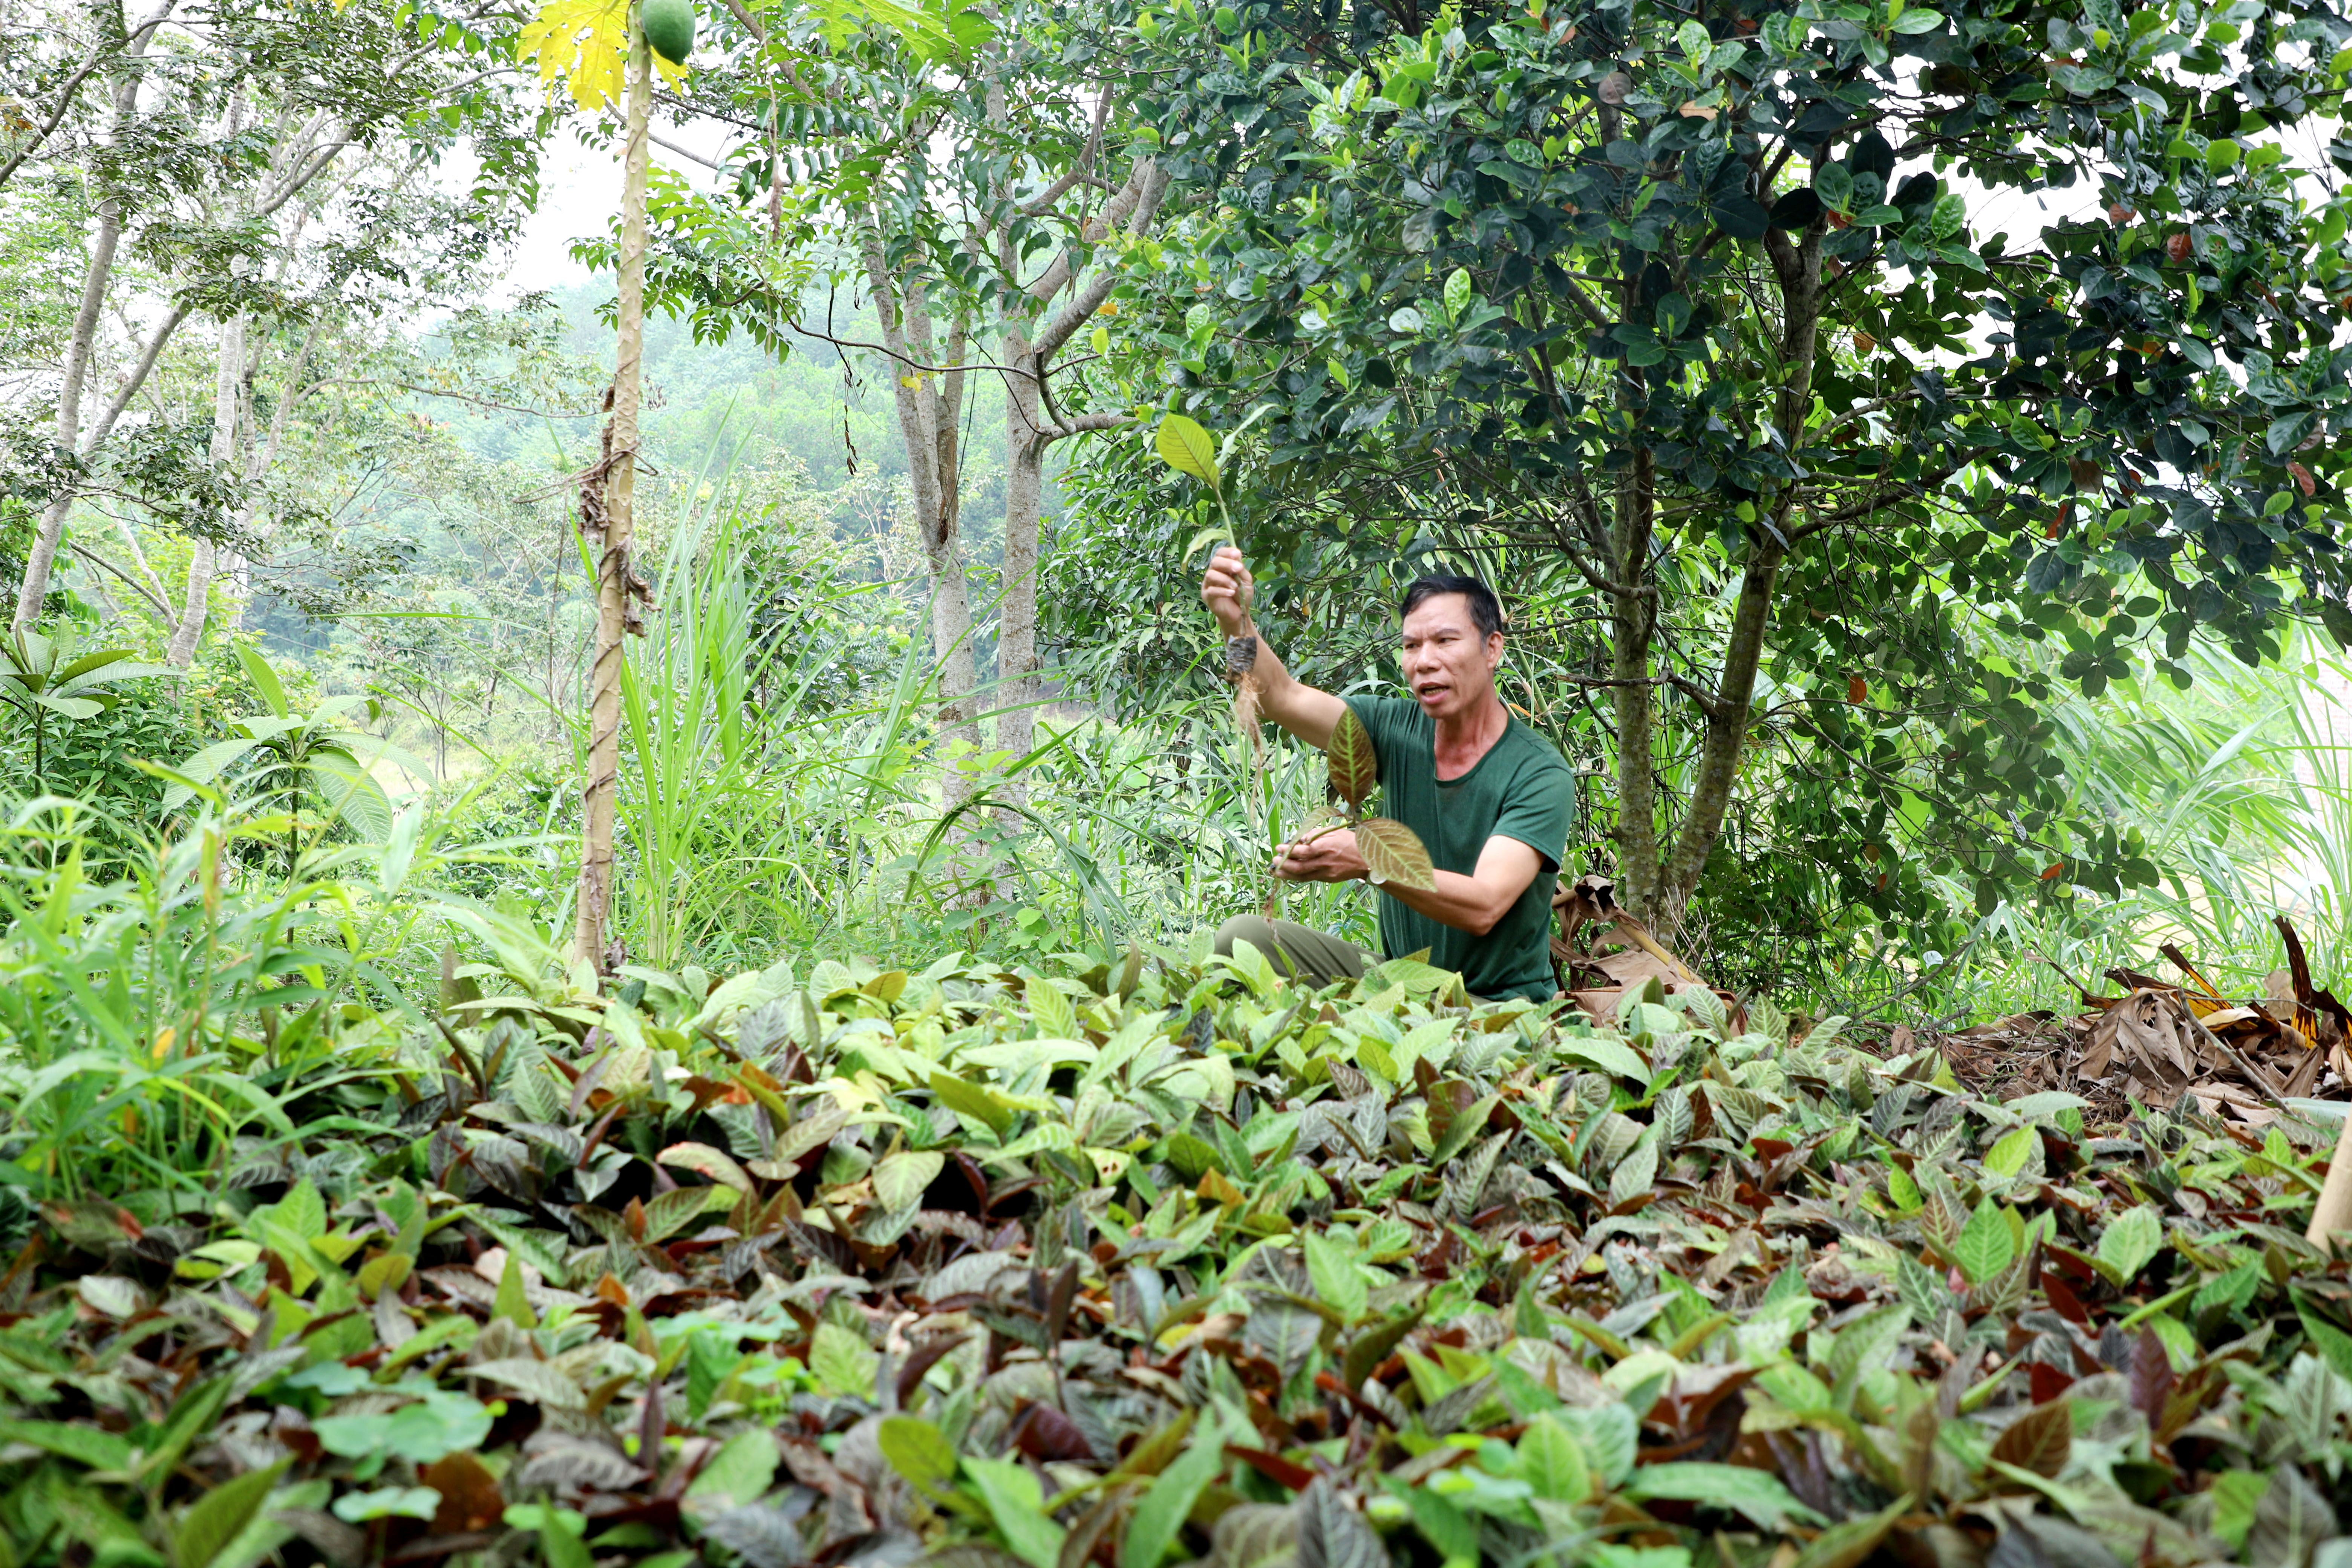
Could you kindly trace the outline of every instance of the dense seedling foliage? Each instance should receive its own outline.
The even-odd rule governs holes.
[[[2344,1269],[2303,1240],[2320,1131],[2167,1114],[2091,1129],[2073,1095],[1983,1100],[1925,1049],[1883,1058],[1758,1002],[1737,1035],[1715,998],[1633,994],[1605,1026],[1522,1004],[1463,1007],[1453,978],[1408,959],[1318,994],[1284,984],[1257,952],[1062,959],[1020,973],[945,961],[919,974],[831,963],[717,977],[634,970],[615,994],[564,973],[552,943],[496,916],[465,917],[497,962],[451,967],[436,1014],[419,1021],[243,987],[187,1037],[90,1050],[128,1066],[97,1115],[178,1120],[147,1165],[121,1163],[101,1192],[38,1160],[11,1167],[26,1195],[0,1334],[0,1521],[17,1561],[246,1568],[267,1560],[795,1564],[845,1560],[1003,1565],[1493,1562],[1852,1568],[1868,1558],[2305,1564],[2334,1528],[2352,1380]],[[35,926],[0,950],[16,996],[70,1013]],[[217,1121],[194,1089],[238,1062],[262,1111]],[[11,1114],[26,1120],[62,1086],[57,1072],[7,1080]]]

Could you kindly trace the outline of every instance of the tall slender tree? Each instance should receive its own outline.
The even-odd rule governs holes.
[[[773,132],[750,131],[720,162],[740,174],[728,192],[657,203],[657,298],[666,309],[694,311],[700,334],[748,331],[780,353],[810,336],[872,355],[890,381],[925,554],[938,674],[940,734],[952,752],[981,752],[982,706],[995,707],[994,750],[1018,758],[1032,748],[1039,663],[1037,591],[1048,454],[1056,442],[1129,423],[1127,402],[1105,407],[1059,358],[1110,294],[1111,258],[1152,232],[1167,181],[1150,148],[1130,134],[1132,84],[1101,50],[1106,20],[1090,10],[1023,5],[990,11],[940,0],[921,8],[874,5],[858,22],[730,0],[751,47],[690,103],[737,127],[787,126],[799,139],[788,155]],[[962,492],[973,464],[964,437],[983,377],[1002,388],[1006,510],[994,625],[977,624]],[[802,289],[839,251],[854,259],[840,274],[876,310],[878,342],[803,314]],[[966,801],[985,778],[969,761],[947,768],[949,803]],[[787,195],[780,171],[789,157],[827,177]],[[997,681],[983,692],[975,647],[993,629]],[[993,784],[1001,797],[1019,799],[1016,778]]]
[[[589,696],[590,749],[583,795],[583,837],[576,899],[573,957],[611,972],[621,956],[608,945],[620,765],[621,689],[625,636],[645,634],[640,605],[651,602],[647,585],[634,563],[635,497],[642,384],[648,118],[651,97],[652,57],[641,19],[633,6],[628,31],[625,128],[614,376],[599,459],[581,487],[581,521],[596,563],[597,618]]]
[[[614,377],[605,400],[609,415],[597,458],[580,479],[580,525],[595,563],[597,612],[588,696],[589,752],[583,794],[583,847],[575,890],[572,963],[609,974],[624,958],[610,935],[621,755],[621,689],[627,636],[644,636],[643,607],[651,601],[650,588],[634,562],[635,479],[639,455],[647,204],[650,172],[649,121],[656,68],[676,84],[685,80],[678,63],[658,58],[650,45],[640,0],[552,0],[523,31],[521,47],[535,57],[548,86],[562,82],[580,109],[592,113],[618,109],[624,132],[623,186],[619,209]]]

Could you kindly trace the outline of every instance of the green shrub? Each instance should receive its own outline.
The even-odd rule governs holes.
[[[47,792],[89,803],[94,809],[91,837],[85,846],[85,867],[96,875],[117,867],[131,844],[160,831],[167,815],[161,805],[167,784],[136,766],[138,760],[169,764],[214,739],[214,732],[192,713],[171,680],[150,678],[123,684],[116,708],[68,724],[51,719],[44,749]],[[0,783],[10,795],[27,799],[35,794],[33,722],[13,709],[0,712]]]

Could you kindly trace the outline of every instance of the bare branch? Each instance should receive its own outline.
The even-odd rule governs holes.
[[[596,409],[551,409],[509,404],[474,394],[449,390],[389,377],[326,377],[312,383],[305,391],[328,386],[354,387],[388,386],[410,393],[466,402],[496,410],[545,418],[578,418],[593,416]]]
[[[107,438],[116,422],[147,380],[165,342],[192,311],[190,305],[180,304],[163,320],[84,444],[84,453],[94,452]]]
[[[700,165],[717,171],[724,166],[720,163],[648,130],[647,136],[653,143]]]
[[[1068,172],[1045,192],[1020,207],[1023,216],[1034,216],[1048,211],[1062,195],[1086,178],[1099,148],[1113,97],[1106,91],[1098,100],[1096,115],[1087,143]]]
[[[1078,416],[1060,425],[1045,428],[1037,433],[1040,445],[1079,434],[1120,428],[1135,423],[1130,415],[1106,413],[1090,413]]]
[[[1150,214],[1155,211],[1167,181],[1154,158],[1139,159],[1120,190],[1081,231],[1082,242],[1091,244],[1098,241],[1132,213],[1140,215],[1148,224]],[[1069,282],[1076,265],[1073,250],[1066,247],[1025,290],[1034,300],[1049,300]]]
[[[66,548],[80,558],[110,573],[134,591],[166,626],[170,625],[171,614],[168,605],[154,597],[146,587],[121,568],[111,562],[68,538],[64,542]]]
[[[1124,218],[1132,236],[1148,231],[1168,184],[1168,177],[1153,159],[1141,160],[1124,190],[1107,207],[1097,221],[1101,226],[1096,237]],[[1063,307],[1035,339],[1035,352],[1041,366],[1102,304],[1116,285],[1116,278],[1108,271],[1097,275]],[[1032,293],[1041,300],[1051,294],[1036,294],[1033,286]]]

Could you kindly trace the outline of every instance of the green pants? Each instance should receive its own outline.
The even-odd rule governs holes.
[[[1318,986],[1360,977],[1377,956],[1351,942],[1297,923],[1252,914],[1234,917],[1220,927],[1213,941],[1216,953],[1230,956],[1236,940],[1247,942],[1265,955],[1279,972]]]

